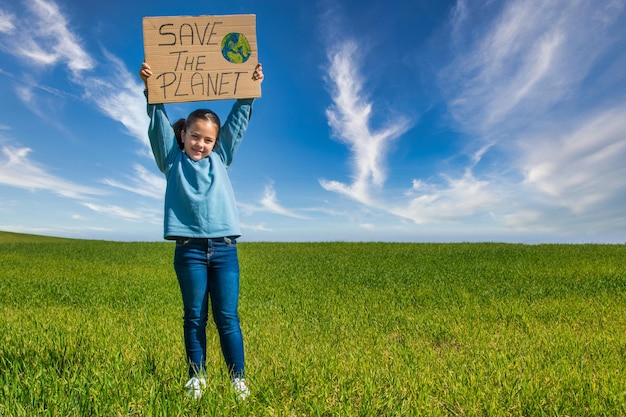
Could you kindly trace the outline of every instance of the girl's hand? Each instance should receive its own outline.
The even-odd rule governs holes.
[[[153,75],[151,68],[146,62],[143,62],[140,70],[139,73],[140,78],[142,79],[147,89],[147,79],[151,76]]]
[[[256,81],[262,82],[264,78],[264,76],[261,63],[258,63],[257,66],[256,66],[252,76],[252,79]]]

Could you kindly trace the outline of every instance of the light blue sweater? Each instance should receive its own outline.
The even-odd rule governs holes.
[[[163,104],[148,105],[147,109],[150,120],[148,135],[157,166],[165,175],[167,183],[164,207],[164,239],[173,239],[179,237],[212,238],[231,236],[240,237],[239,217],[234,194],[226,168],[231,164],[233,156],[242,140],[250,118],[253,99],[236,101],[224,124],[220,129],[219,142],[207,158],[197,161],[192,160],[178,145]]]

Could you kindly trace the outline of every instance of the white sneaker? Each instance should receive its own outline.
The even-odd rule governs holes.
[[[202,391],[206,386],[206,380],[203,378],[199,378],[194,376],[188,380],[188,381],[185,385],[185,389],[188,395],[194,399],[198,399],[202,397]]]
[[[245,379],[243,378],[234,378],[231,383],[236,392],[237,395],[240,400],[245,400],[250,394],[250,392],[248,388],[245,383]]]

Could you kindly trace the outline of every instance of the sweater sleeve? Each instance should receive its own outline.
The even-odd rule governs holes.
[[[163,104],[147,104],[147,114],[150,118],[150,123],[148,129],[148,135],[152,151],[157,165],[160,171],[165,173],[171,156],[178,147],[173,129],[168,118]]]
[[[218,151],[227,168],[232,163],[233,157],[242,140],[251,116],[253,99],[238,99],[234,104],[224,124],[220,129],[219,140],[219,147]]]

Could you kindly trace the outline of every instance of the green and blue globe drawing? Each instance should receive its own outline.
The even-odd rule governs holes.
[[[223,57],[228,61],[232,63],[239,64],[245,63],[249,58],[251,54],[251,49],[248,41],[243,34],[234,32],[232,33],[228,33],[223,39],[221,44]]]

